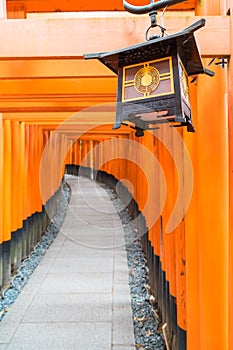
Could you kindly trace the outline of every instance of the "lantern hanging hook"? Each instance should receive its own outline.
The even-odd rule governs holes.
[[[166,29],[162,26],[158,24],[157,23],[156,17],[157,13],[157,10],[165,8],[165,11],[167,6],[171,6],[186,1],[184,0],[162,0],[154,2],[154,0],[150,0],[150,4],[142,6],[137,6],[129,4],[126,0],[123,0],[123,3],[125,10],[131,13],[136,14],[149,14],[151,20],[151,24],[149,28],[147,29],[146,34],[146,39],[147,41],[161,37],[157,34],[154,34],[149,37],[148,35],[151,28],[159,27],[161,31],[161,35],[163,37],[166,31]],[[163,13],[164,15],[164,10]]]
[[[153,34],[150,36],[148,36],[151,28],[159,27],[161,31],[161,35],[163,37],[166,31],[166,29],[162,26],[157,23],[156,17],[157,13],[156,11],[153,11],[149,13],[151,20],[151,24],[147,30],[145,36],[147,41],[161,37],[160,36],[159,34]]]

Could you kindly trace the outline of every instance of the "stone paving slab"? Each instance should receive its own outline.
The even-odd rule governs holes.
[[[64,243],[63,247],[64,248],[59,251],[57,258],[73,258],[85,256],[86,257],[99,257],[109,259],[107,258],[111,258],[115,255],[113,249],[102,250],[100,249],[93,249],[89,247],[85,247],[80,245],[75,244],[71,241],[67,239]]]
[[[69,349],[76,350],[82,349],[93,350],[107,350],[111,349],[111,322],[87,323],[89,322],[81,323],[82,322],[76,323],[67,322],[65,323],[45,323],[41,324],[35,323],[25,323],[20,325],[7,349],[12,350],[50,350],[54,349],[59,350]]]
[[[98,322],[101,314],[101,321],[111,322],[112,316],[112,294],[55,294],[47,294],[46,297],[43,295],[39,295],[32,302],[30,307],[25,314],[22,320],[23,323],[33,323],[62,322],[60,323],[69,322]]]
[[[113,268],[113,261],[112,257],[107,258],[105,257],[98,256],[98,257],[91,255],[90,255],[88,260],[86,257],[82,256],[78,256],[75,258],[71,257],[67,257],[63,258],[57,257],[57,258],[53,265],[51,266],[50,273],[56,273],[65,274],[71,272],[100,272],[98,271],[105,272],[112,272]]]
[[[112,273],[106,273],[98,272],[92,273],[88,272],[76,273],[69,272],[64,275],[57,273],[49,273],[46,277],[43,283],[40,288],[39,293],[42,294],[46,294],[51,293],[55,294],[62,293],[111,293],[112,289]]]
[[[71,187],[72,195],[68,212],[60,232],[16,301],[0,324],[0,350],[61,350],[130,350],[135,349],[130,295],[128,281],[128,271],[126,251],[124,245],[124,234],[120,219],[114,208],[107,192],[97,184],[82,177],[78,184],[77,177],[68,176],[67,181]],[[88,207],[92,208],[88,215]]]

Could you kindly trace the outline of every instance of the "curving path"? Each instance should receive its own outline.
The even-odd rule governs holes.
[[[0,349],[23,350],[66,350],[130,350],[135,349],[130,294],[128,282],[128,270],[126,253],[124,245],[124,234],[121,222],[106,191],[96,183],[84,178],[67,176],[67,181],[71,188],[72,194],[66,218],[59,234],[33,274],[25,288],[0,324]]]

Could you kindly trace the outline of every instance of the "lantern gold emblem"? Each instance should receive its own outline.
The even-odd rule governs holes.
[[[160,76],[158,71],[155,67],[149,66],[147,66],[140,69],[139,69],[134,78],[134,85],[136,90],[142,94],[148,94],[148,96],[151,92],[155,91],[159,84],[160,78]]]

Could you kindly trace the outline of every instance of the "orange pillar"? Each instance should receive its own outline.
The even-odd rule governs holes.
[[[3,277],[3,244],[2,246],[3,240],[3,165],[4,167],[3,159],[4,153],[3,155],[4,139],[3,125],[2,118],[2,114],[0,114],[0,288],[2,287]]]
[[[159,294],[159,266],[160,256],[162,253],[160,249],[161,243],[160,244],[161,236],[160,232],[161,228],[161,220],[160,215],[158,219],[156,222],[152,228],[151,227],[149,238],[150,238],[152,242],[153,252],[155,256],[154,261],[155,266],[154,266],[156,273],[154,274],[155,278],[153,282],[154,286],[154,290],[153,291],[157,300],[158,300]],[[155,200],[154,206],[153,206],[152,210],[155,210],[156,212],[160,212],[160,196],[159,173],[159,168],[155,166],[153,177],[153,188]],[[159,159],[159,157],[158,146],[159,142],[154,135],[153,138],[153,146],[152,151],[155,157],[155,158]]]
[[[49,130],[51,131],[48,131],[48,143],[46,149],[46,150],[48,153],[48,164],[47,162],[48,170],[48,175],[47,194],[47,200],[49,200],[52,195],[53,195],[55,186],[54,181],[52,174],[54,164],[53,151],[53,143],[52,139],[53,135],[53,131]]]
[[[72,140],[70,140],[67,136],[66,138],[66,149],[68,149],[65,160],[65,164],[71,165],[72,163],[72,142],[73,144]],[[80,141],[81,142],[80,145],[80,150],[82,150],[82,142]],[[80,158],[81,160],[81,157]]]
[[[23,220],[25,220],[30,216],[29,209],[29,184],[28,186],[29,175],[28,171],[29,167],[29,136],[30,138],[29,131],[29,125],[26,125],[25,128],[25,133],[24,152],[25,150],[24,157],[24,170],[23,175],[24,179],[23,194]]]
[[[2,120],[2,116],[0,113],[0,245],[3,241],[3,165],[4,167],[3,158],[3,153],[4,141],[3,124]],[[1,265],[0,267],[0,276],[1,274]],[[1,283],[1,276],[0,278],[0,285]]]
[[[11,159],[12,155],[11,140],[11,124],[10,120],[4,120],[3,124],[4,126],[4,156],[3,179],[3,184],[4,182],[3,191],[3,241],[7,241],[11,239]]]
[[[199,227],[198,202],[200,198],[198,194],[198,183],[197,179],[198,159],[197,146],[198,128],[196,132],[192,134],[185,131],[183,132],[184,141],[191,157],[193,169],[195,173],[193,188],[192,198],[187,212],[185,218],[186,244],[186,299],[187,321],[187,349],[201,349],[200,328],[200,296],[199,289],[200,277],[199,273],[200,269],[199,264]],[[190,86],[193,123],[197,129],[197,84],[191,84]]]
[[[18,228],[18,216],[19,212],[18,210],[20,199],[20,192],[21,190],[19,180],[20,180],[20,176],[19,172],[20,168],[20,155],[21,151],[20,146],[19,121],[15,121],[11,123],[12,131],[12,148],[11,171],[11,178],[12,176],[11,185],[11,204],[12,202],[11,209],[11,231],[13,232],[17,230]]]
[[[199,264],[200,284],[199,288],[200,298],[199,308],[200,312],[200,328],[201,350],[216,350],[229,348],[229,301],[228,297],[229,269],[229,180],[228,127],[226,97],[227,89],[226,84],[226,80],[227,71],[213,65],[209,68],[216,71],[215,77],[211,79],[204,76],[199,76],[198,81],[197,104],[197,133],[198,168],[195,172],[198,179],[198,186],[199,204],[198,208],[199,230]],[[226,0],[211,0],[207,1],[202,1],[196,12],[197,15],[226,15]],[[210,60],[207,60],[203,63],[207,66]]]
[[[10,19],[21,19],[26,18],[26,6],[22,3],[7,1],[7,18]],[[2,0],[3,2],[7,0]]]
[[[36,180],[37,185],[36,194],[36,210],[37,212],[41,212],[42,208],[42,201],[40,187],[39,175],[40,173],[40,167],[41,159],[43,151],[43,135],[42,128],[38,126],[36,128],[36,139],[37,137],[36,144],[36,174],[37,182]]]
[[[186,241],[186,231],[183,219],[178,226],[174,228],[172,232],[167,235],[170,236],[169,253],[172,267],[171,280],[172,281],[172,276],[175,275],[175,280],[171,284],[171,295],[176,297],[177,307],[177,343],[178,349],[183,349],[186,344],[186,337],[187,325],[186,321],[187,317],[186,306],[186,251],[185,247]],[[182,191],[182,197],[185,198],[185,192],[184,181],[185,177],[184,150],[184,146],[182,142],[178,143],[177,137],[183,138],[183,128],[177,128],[172,132],[170,136],[172,144],[170,148],[172,152],[174,163],[170,165],[170,171],[172,182],[168,188],[168,199],[171,195],[170,202],[170,206],[169,215],[171,215],[171,211],[175,205],[175,201],[180,191]],[[184,213],[184,201],[180,205],[180,211]],[[180,189],[178,186],[178,182],[181,187]],[[168,168],[166,173],[169,173]]]
[[[58,184],[60,184],[64,175],[64,166],[63,161],[64,157],[63,146],[64,148],[63,141],[64,139],[62,134],[59,134],[58,137],[58,148],[59,152],[58,157],[58,164],[57,168],[58,174]],[[79,142],[78,144],[78,149],[79,147]],[[78,160],[77,161],[78,163]]]
[[[230,19],[231,23],[231,38],[230,36],[231,44],[231,49],[232,55],[230,58],[228,68],[228,116],[229,138],[229,214],[230,212],[229,219],[229,349],[233,350],[233,214],[232,216],[233,210],[233,102],[232,104],[233,98],[233,85],[232,81],[233,71],[233,5],[231,11],[231,15]]]
[[[19,166],[19,182],[20,186],[19,193],[18,214],[18,228],[21,228],[23,224],[23,218],[24,220],[23,214],[24,188],[25,185],[24,180],[24,168],[25,140],[25,126],[23,122],[20,122],[19,127],[20,148],[20,152],[19,157],[20,157]]]
[[[199,197],[198,206],[199,236],[199,264],[200,284],[199,288],[200,298],[200,322],[201,344],[200,350],[211,350],[228,349],[228,267],[229,261],[228,257],[229,213],[229,204],[228,165],[228,146],[227,113],[225,100],[226,92],[226,71],[218,66],[216,69],[216,74],[214,78],[203,76],[198,77],[198,90],[197,137],[198,167],[195,171],[196,182],[198,180],[198,193]]]
[[[34,152],[35,132],[35,126],[33,125],[29,125],[29,146],[28,165],[28,200],[28,214],[29,218],[34,212],[34,208],[35,188],[35,172],[34,165],[35,167],[34,158]]]
[[[61,162],[62,160],[61,176],[63,177],[65,173],[65,147],[66,143],[65,136],[64,134],[60,134],[61,150]]]
[[[93,148],[93,168],[94,170],[98,170],[98,164],[100,164],[101,157],[101,153],[100,140],[96,140],[98,141],[94,141]]]
[[[224,1],[220,0],[209,0],[207,1],[199,1],[197,2],[196,11],[196,15],[203,15],[203,14],[212,16],[219,15],[221,12],[223,5],[224,7],[225,0]]]

